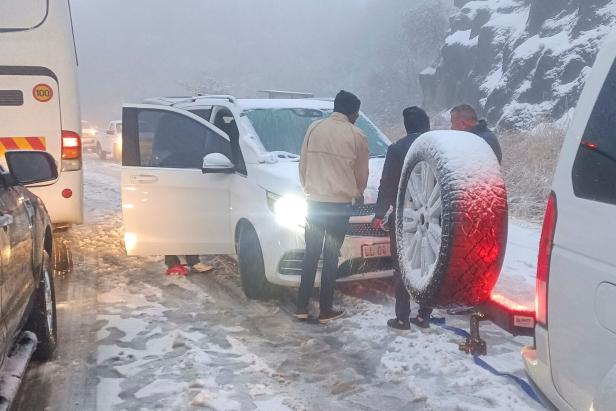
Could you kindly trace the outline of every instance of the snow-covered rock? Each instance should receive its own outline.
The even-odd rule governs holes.
[[[439,59],[434,65],[420,74],[425,106],[432,110],[441,111],[458,103],[465,102],[478,106],[491,124],[507,128],[525,128],[545,119],[558,120],[566,116],[576,103],[603,39],[611,30],[616,22],[616,0],[456,0],[455,5],[460,9],[451,19],[450,29]]]

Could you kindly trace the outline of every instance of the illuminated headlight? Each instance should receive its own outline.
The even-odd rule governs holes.
[[[306,223],[307,209],[307,203],[306,199],[298,195],[287,195],[281,196],[268,192],[267,197],[268,205],[270,209],[275,215],[277,223],[284,227],[295,230],[300,231],[304,229]]]

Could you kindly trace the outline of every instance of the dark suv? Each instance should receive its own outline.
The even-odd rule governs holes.
[[[55,161],[47,152],[25,151],[5,152],[9,173],[0,167],[0,352],[0,409],[7,409],[16,392],[27,365],[32,356],[40,360],[49,360],[54,354],[57,342],[57,325],[53,276],[50,270],[50,258],[53,246],[52,227],[47,211],[42,201],[25,187],[55,180],[59,177]]]

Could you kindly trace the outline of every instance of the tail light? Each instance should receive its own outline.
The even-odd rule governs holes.
[[[77,133],[70,131],[62,130],[62,171],[76,171],[81,169],[81,137]]]
[[[536,319],[537,323],[547,327],[548,321],[547,315],[548,301],[548,287],[550,271],[550,266],[557,216],[556,195],[552,192],[548,199],[541,236],[539,247],[537,270],[536,295]]]

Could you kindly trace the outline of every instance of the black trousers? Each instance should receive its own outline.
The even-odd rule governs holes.
[[[307,307],[314,288],[314,284],[320,256],[323,255],[323,265],[321,275],[320,302],[320,311],[332,309],[340,254],[340,250],[347,232],[351,209],[351,204],[309,202],[307,221],[305,232],[306,249],[303,264],[303,268],[300,286],[298,294],[298,308],[302,309]]]
[[[177,265],[179,265],[181,262],[178,256],[174,255],[166,255],[165,258],[165,263],[167,267],[171,267]],[[193,266],[199,262],[199,257],[196,255],[187,255],[186,257],[185,255],[186,261],[188,266]]]
[[[395,312],[397,320],[405,322],[409,320],[411,313],[411,306],[410,302],[411,298],[404,283],[400,269],[398,260],[396,232],[394,223],[395,219],[395,215],[391,215],[389,220],[390,222],[390,239],[391,251],[394,268],[394,274],[393,279],[395,291]],[[433,309],[426,306],[420,306],[418,314],[421,318],[430,318]]]

